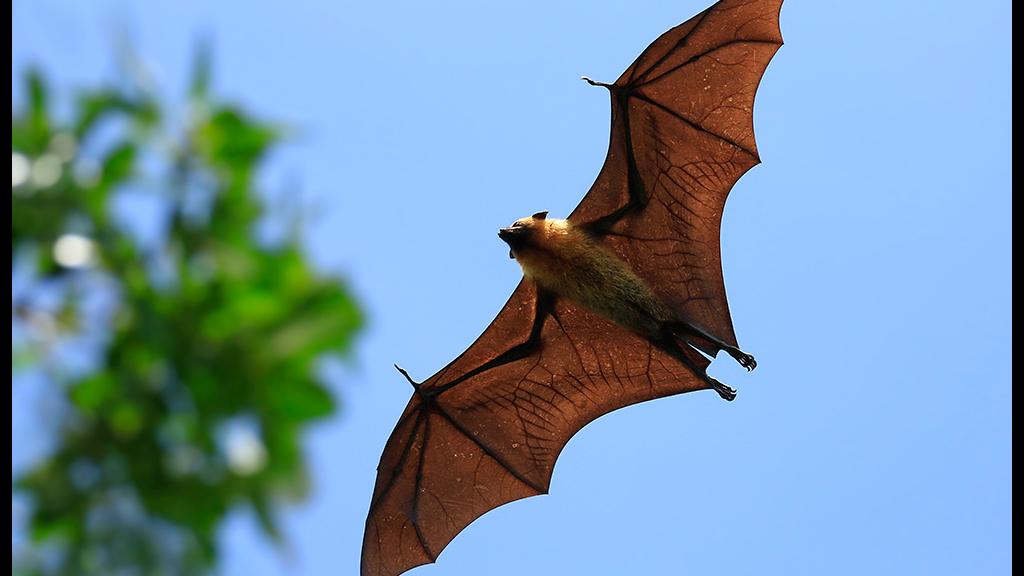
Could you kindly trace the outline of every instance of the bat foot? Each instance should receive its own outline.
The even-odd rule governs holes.
[[[753,355],[737,350],[736,351],[731,353],[731,354],[743,368],[747,368],[747,371],[751,371],[758,365]]]
[[[708,381],[716,392],[726,401],[731,401],[735,399],[737,395],[737,391],[731,387],[713,378],[708,377]]]

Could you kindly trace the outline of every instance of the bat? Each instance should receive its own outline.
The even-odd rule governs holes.
[[[397,575],[413,567],[435,561],[446,545],[473,520],[505,503],[547,492],[555,461],[568,440],[591,420],[625,406],[670,395],[709,389],[732,401],[737,392],[706,373],[710,360],[723,350],[750,371],[757,363],[738,347],[727,303],[720,256],[720,225],[726,198],[734,183],[759,160],[754,137],[752,111],[756,89],[767,65],[782,44],[779,19],[782,0],[722,0],[656,39],[613,84],[585,80],[608,90],[611,101],[611,135],[606,161],[588,193],[567,219],[550,218],[542,211],[498,231],[525,275],[496,318],[467,350],[430,378],[418,383],[396,365],[415,390],[384,448],[366,522],[361,559],[362,576]]]

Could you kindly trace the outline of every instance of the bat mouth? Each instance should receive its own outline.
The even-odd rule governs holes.
[[[526,241],[530,231],[527,227],[517,227],[501,228],[498,232],[499,237],[509,246],[509,259],[515,259],[515,250],[523,247]]]
[[[499,238],[500,238],[511,246],[519,243],[529,234],[530,230],[525,227],[510,227],[508,228],[503,228],[499,229],[498,234]]]

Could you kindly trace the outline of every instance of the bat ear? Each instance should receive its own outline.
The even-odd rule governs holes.
[[[536,220],[545,220],[548,213],[548,211],[544,211],[533,214],[532,218]]]

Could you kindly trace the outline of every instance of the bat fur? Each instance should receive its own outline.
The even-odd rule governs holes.
[[[546,214],[540,213],[517,221],[509,228],[505,229],[502,236],[510,245],[511,253],[522,268],[524,275],[551,292],[564,297],[647,338],[656,339],[662,335],[665,324],[673,320],[668,309],[642,280],[620,259],[595,241],[589,234],[563,219],[546,218]]]

